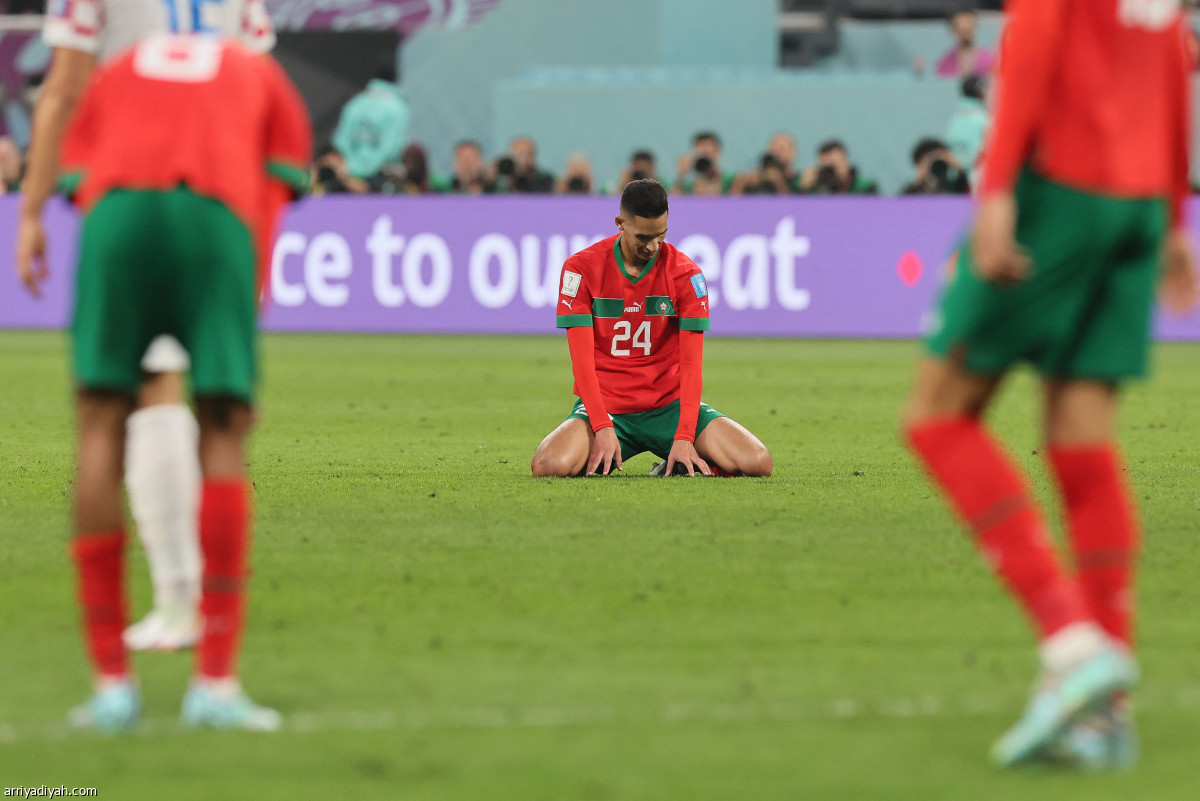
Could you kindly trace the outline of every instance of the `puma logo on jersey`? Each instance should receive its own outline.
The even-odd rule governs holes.
[[[560,299],[560,303],[568,308],[568,310],[571,310],[573,306],[573,302],[570,302],[564,299]]]
[[[625,307],[624,311],[628,313],[640,313],[642,310],[642,304],[636,302],[631,306]]]

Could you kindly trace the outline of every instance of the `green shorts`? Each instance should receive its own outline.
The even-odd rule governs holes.
[[[170,191],[112,190],[96,204],[83,221],[72,333],[74,375],[79,387],[95,390],[108,389],[135,395],[142,378],[140,364],[150,342],[161,333],[174,336],[190,354],[193,394],[231,396],[251,402],[256,378],[256,259],[251,232],[224,204],[181,187]]]
[[[621,449],[621,456],[623,461],[643,452],[648,451],[661,458],[667,458],[673,445],[679,421],[679,401],[675,400],[660,408],[645,412],[610,415]],[[725,416],[705,403],[701,403],[697,417],[696,432],[697,437],[714,419]],[[583,402],[579,399],[567,419],[580,419],[590,424]]]
[[[1000,287],[977,277],[968,247],[961,247],[954,276],[943,295],[926,345],[935,355],[963,360],[964,367],[973,374],[998,375],[1018,361],[1027,361],[1048,378],[1092,379],[1111,383],[1145,375],[1150,328],[1161,246],[1168,227],[1167,201],[1160,199],[1122,199],[1081,192],[1042,178],[1026,170],[1016,188],[1018,215],[1016,238],[1032,254],[1032,276],[1014,287]]]

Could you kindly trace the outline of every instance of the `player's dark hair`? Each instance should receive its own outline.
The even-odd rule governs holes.
[[[705,130],[696,133],[693,137],[692,141],[694,145],[702,141],[709,140],[714,142],[718,147],[721,147],[721,141],[718,135],[714,132],[710,130]]]
[[[623,217],[642,217],[652,219],[660,217],[668,212],[668,197],[665,189],[659,181],[649,178],[630,181],[622,192],[620,208]]]
[[[824,155],[837,149],[846,154],[847,150],[843,142],[837,139],[829,139],[819,145],[818,150],[818,155]]]

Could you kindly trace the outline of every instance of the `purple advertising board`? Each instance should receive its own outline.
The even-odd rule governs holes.
[[[271,260],[263,328],[274,331],[552,333],[561,265],[568,255],[615,231],[616,198],[506,197],[322,197],[295,204],[284,223]],[[970,214],[970,202],[951,198],[742,198],[673,198],[668,240],[697,261],[710,286],[713,332],[718,335],[797,337],[917,337],[945,278],[947,260]],[[58,201],[48,211],[52,273],[42,300],[32,299],[13,279],[0,294],[0,327],[62,327],[68,319],[75,230],[75,215]],[[1159,319],[1159,338],[1200,341],[1200,314],[1186,319]],[[16,214],[14,198],[0,198],[0,250],[12,254]]]

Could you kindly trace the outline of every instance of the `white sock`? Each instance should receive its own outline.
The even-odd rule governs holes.
[[[188,406],[183,404],[149,406],[133,413],[127,422],[126,481],[132,514],[147,555],[154,592],[154,609],[177,613],[195,608],[200,594],[201,559],[197,533],[200,478],[198,451],[198,426]]]
[[[1110,640],[1096,624],[1088,622],[1068,625],[1041,642],[1039,649],[1042,663],[1046,670],[1052,672],[1064,672],[1098,654],[1110,646]]]

